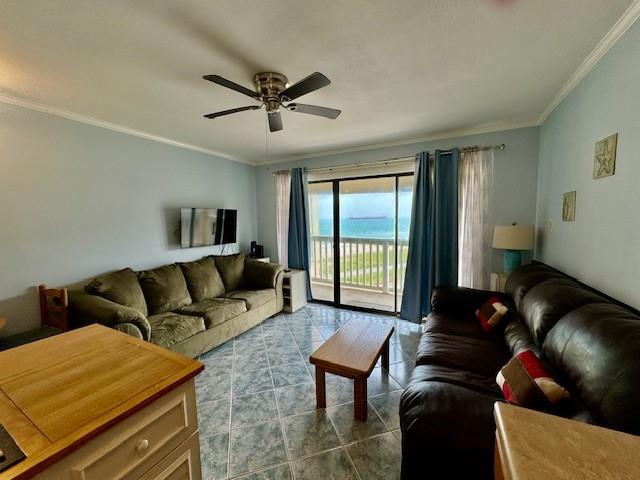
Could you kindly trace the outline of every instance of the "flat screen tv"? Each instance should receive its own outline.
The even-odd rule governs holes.
[[[199,208],[181,208],[181,247],[185,248],[236,243],[237,221],[237,210],[229,209]]]

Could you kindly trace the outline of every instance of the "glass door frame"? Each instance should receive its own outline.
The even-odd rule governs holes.
[[[315,184],[322,183],[326,184],[331,183],[332,187],[333,203],[333,280],[333,301],[317,299],[312,299],[313,302],[350,310],[357,311],[395,316],[399,316],[398,293],[398,226],[399,220],[398,216],[399,202],[399,177],[413,177],[415,172],[401,172],[403,173],[373,175],[309,181],[308,184]],[[341,304],[340,259],[340,182],[354,180],[375,179],[378,178],[393,178],[395,187],[394,192],[395,199],[394,212],[395,216],[394,223],[394,311],[392,312],[385,310],[345,304]]]

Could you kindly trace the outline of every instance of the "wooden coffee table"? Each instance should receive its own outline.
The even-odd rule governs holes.
[[[326,408],[325,372],[353,379],[354,383],[354,415],[357,420],[366,421],[367,417],[367,381],[379,357],[382,356],[382,367],[388,371],[389,365],[389,340],[395,329],[392,325],[384,325],[368,320],[353,320],[343,326],[315,351],[310,355],[310,363],[315,364],[316,378],[316,392],[317,408]]]

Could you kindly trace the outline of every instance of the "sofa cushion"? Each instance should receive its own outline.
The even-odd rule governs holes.
[[[434,333],[423,335],[419,344],[416,361],[417,365],[438,365],[467,371],[494,378],[502,366],[509,360],[510,356],[507,351],[506,347],[489,339],[482,339]]]
[[[515,271],[509,275],[505,284],[505,291],[513,300],[516,309],[520,309],[520,303],[524,297],[532,288],[541,283],[552,278],[569,278],[545,265],[541,264],[531,263],[520,267]]]
[[[278,264],[262,262],[254,259],[245,259],[244,280],[246,288],[264,289],[262,288],[275,288],[276,284],[276,280],[279,273],[284,270],[284,267]]]
[[[554,278],[545,281],[532,288],[522,300],[519,308],[523,321],[531,333],[533,338],[537,345],[542,345],[545,337],[559,319],[569,312],[581,306],[592,303],[601,303],[606,301],[604,298],[588,290],[569,278]]]
[[[505,342],[511,353],[514,356],[524,350],[531,350],[539,356],[540,350],[533,340],[529,331],[517,315],[513,315],[507,322],[503,334]]]
[[[551,366],[575,390],[598,424],[638,435],[640,431],[640,416],[637,411],[640,400],[640,332],[640,317],[620,306],[608,303],[586,305],[573,311],[560,320],[548,334],[543,345],[543,351]]]
[[[215,264],[222,279],[226,292],[230,292],[243,286],[244,282],[244,272],[245,256],[243,252],[238,254],[225,256],[214,256]]]
[[[497,398],[502,398],[502,393],[493,376],[488,376],[449,367],[438,365],[418,365],[412,371],[408,385],[421,382],[441,382],[459,386],[490,395]]]
[[[399,411],[402,434],[402,477],[407,479],[440,478],[493,479],[493,452],[495,441],[495,425],[493,417],[493,404],[501,398],[499,392],[494,395],[439,381],[417,381],[424,366],[416,366],[416,381],[410,382],[403,392],[400,401]]]
[[[221,324],[247,311],[247,307],[244,300],[227,298],[211,298],[181,308],[179,312],[185,315],[189,315],[200,316],[204,318],[206,327],[208,329]]]
[[[432,312],[428,315],[424,328],[424,333],[430,334],[437,333],[484,339],[489,338],[494,335],[488,335],[483,329],[473,313],[459,314]]]
[[[261,306],[271,301],[276,301],[276,291],[273,287],[268,289],[252,290],[236,290],[226,294],[226,297],[236,299],[241,299],[245,301],[248,309],[250,310]]]
[[[119,304],[136,309],[146,316],[148,313],[147,306],[144,295],[135,272],[129,268],[125,269],[100,276],[91,281],[85,288],[86,292],[106,299]]]
[[[198,333],[205,331],[205,323],[202,317],[187,315],[171,312],[166,312],[150,316],[148,319],[151,326],[151,342],[165,348],[182,341]]]
[[[199,302],[211,298],[223,296],[225,292],[225,288],[214,261],[211,257],[206,257],[197,261],[179,264],[183,274],[191,297],[194,302]]]
[[[138,276],[150,313],[155,314],[167,312],[174,310],[191,303],[191,298],[183,275],[179,266],[175,264],[171,264],[151,270],[138,272]]]

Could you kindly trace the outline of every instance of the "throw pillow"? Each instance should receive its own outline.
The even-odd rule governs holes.
[[[199,302],[208,299],[223,296],[225,292],[225,287],[213,259],[208,256],[197,261],[179,264],[186,281],[188,289],[194,302]]]
[[[244,270],[245,256],[243,252],[238,254],[225,256],[214,256],[216,266],[224,284],[227,293],[242,287],[244,282]]]
[[[499,297],[493,296],[486,301],[476,310],[475,315],[479,320],[483,329],[487,332],[489,332],[499,324],[501,320],[510,310],[504,305]]]
[[[544,410],[569,397],[569,392],[556,382],[533,351],[525,350],[512,358],[497,374],[496,380],[506,400],[511,403],[526,407]]]
[[[191,298],[184,277],[180,268],[177,264],[173,264],[150,270],[138,272],[138,278],[148,306],[150,314],[157,314],[172,311],[184,306],[191,304]]]
[[[146,316],[148,312],[147,306],[144,295],[135,272],[129,268],[100,276],[91,281],[88,285],[85,286],[85,291],[90,294],[96,295],[111,301],[137,310]]]

